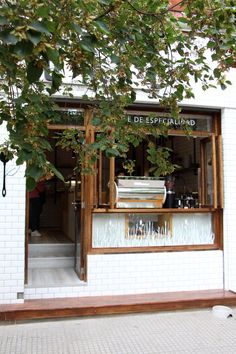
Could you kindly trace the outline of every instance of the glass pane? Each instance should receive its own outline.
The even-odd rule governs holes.
[[[213,203],[213,179],[212,160],[212,145],[210,141],[206,143],[205,150],[205,166],[206,164],[205,172],[206,194],[206,204],[208,205],[212,205]]]
[[[212,217],[211,213],[175,214],[167,213],[169,214],[130,214],[119,213],[115,214],[95,214],[93,217],[93,247],[98,248],[140,247],[167,246],[190,245],[196,245],[213,244],[215,237],[213,229]]]
[[[109,190],[110,170],[110,159],[108,158],[103,154],[101,154],[99,166],[99,169],[101,169],[101,172],[100,170],[98,176],[99,199],[99,205],[105,206],[103,205],[108,205],[109,201]]]
[[[160,138],[152,141],[158,147],[165,147],[170,149],[170,161],[177,166],[174,172],[170,175],[159,178],[160,182],[155,182],[155,185],[158,189],[152,199],[150,180],[154,178],[151,171],[152,166],[147,159],[146,152],[143,145],[140,144],[137,148],[130,149],[128,159],[126,160],[120,158],[116,158],[115,163],[115,169],[117,188],[117,199],[116,208],[197,208],[199,205],[198,201],[200,181],[200,138],[196,138],[183,136],[170,136],[172,137]],[[130,159],[134,162],[132,173],[129,175],[124,164]],[[142,193],[143,198],[140,198],[140,193]],[[146,167],[141,170],[140,166]]]
[[[171,129],[181,130],[185,127],[189,127],[191,129],[195,131],[204,131],[211,132],[212,128],[212,118],[209,116],[199,116],[187,114],[180,115],[179,120],[169,116],[165,116],[157,113],[151,113],[150,115],[144,114],[129,114],[127,117],[127,122],[138,125],[142,124],[146,124],[154,126],[157,126],[164,123],[166,125]]]
[[[60,109],[60,114],[59,119],[58,117],[54,123],[54,124],[63,125],[82,126],[84,125],[84,116],[82,111],[77,109]]]

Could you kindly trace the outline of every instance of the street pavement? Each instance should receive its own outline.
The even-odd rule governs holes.
[[[222,319],[214,316],[211,309],[191,311],[181,311],[138,314],[80,318],[34,321],[11,323],[0,323],[0,354],[118,354],[193,353],[206,354],[213,353],[236,354],[236,309],[234,308],[232,317]]]

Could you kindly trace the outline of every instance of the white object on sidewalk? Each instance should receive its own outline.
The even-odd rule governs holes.
[[[215,317],[216,317],[224,319],[224,318],[228,318],[233,316],[233,310],[230,308],[226,306],[218,305],[214,306],[213,305],[212,312]]]

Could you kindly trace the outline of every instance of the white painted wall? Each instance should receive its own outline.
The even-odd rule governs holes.
[[[0,161],[0,303],[19,303],[24,301],[18,298],[24,291],[24,258],[25,236],[25,189],[24,166],[18,167],[15,165],[14,161],[11,161],[6,164],[6,181],[7,193],[5,198],[2,197],[3,165]],[[3,125],[0,125],[0,141],[3,142],[7,135]]]
[[[224,182],[224,226],[223,230],[224,236],[224,261],[225,267],[224,271],[225,277],[225,288],[236,291],[236,182],[235,184],[236,178],[236,109],[222,109],[222,125],[223,147]]]
[[[181,102],[182,106],[186,107],[190,106],[191,107],[214,108],[236,108],[236,68],[232,68],[226,74],[227,78],[231,81],[232,85],[229,85],[226,90],[222,90],[219,86],[217,89],[213,88],[203,91],[200,83],[196,84],[195,82],[191,82],[194,89],[195,98],[191,99],[186,99]],[[75,99],[82,97],[85,93],[92,98],[94,94],[84,86],[80,84],[76,83],[76,80],[67,81],[72,87],[72,93]],[[148,94],[144,92],[141,88],[137,89],[135,87],[136,91],[136,101],[140,103],[144,103],[157,104],[159,103],[158,99],[152,99],[148,98]],[[56,97],[64,97],[63,94],[64,90],[61,91],[54,95]]]
[[[213,289],[222,289],[223,285],[223,257],[221,251],[196,251],[192,252],[176,252],[135,254],[91,255],[88,258],[88,284],[72,287],[37,288],[31,289],[27,288],[25,291],[25,298],[29,299],[38,298],[70,297],[81,296],[97,296],[108,295],[139,294],[165,292],[200,290]]]

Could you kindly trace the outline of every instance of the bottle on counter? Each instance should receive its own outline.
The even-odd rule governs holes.
[[[175,206],[175,194],[174,187],[175,177],[170,175],[171,176],[167,176],[165,180],[166,193],[166,197],[165,201],[163,205],[164,208],[174,208]]]

